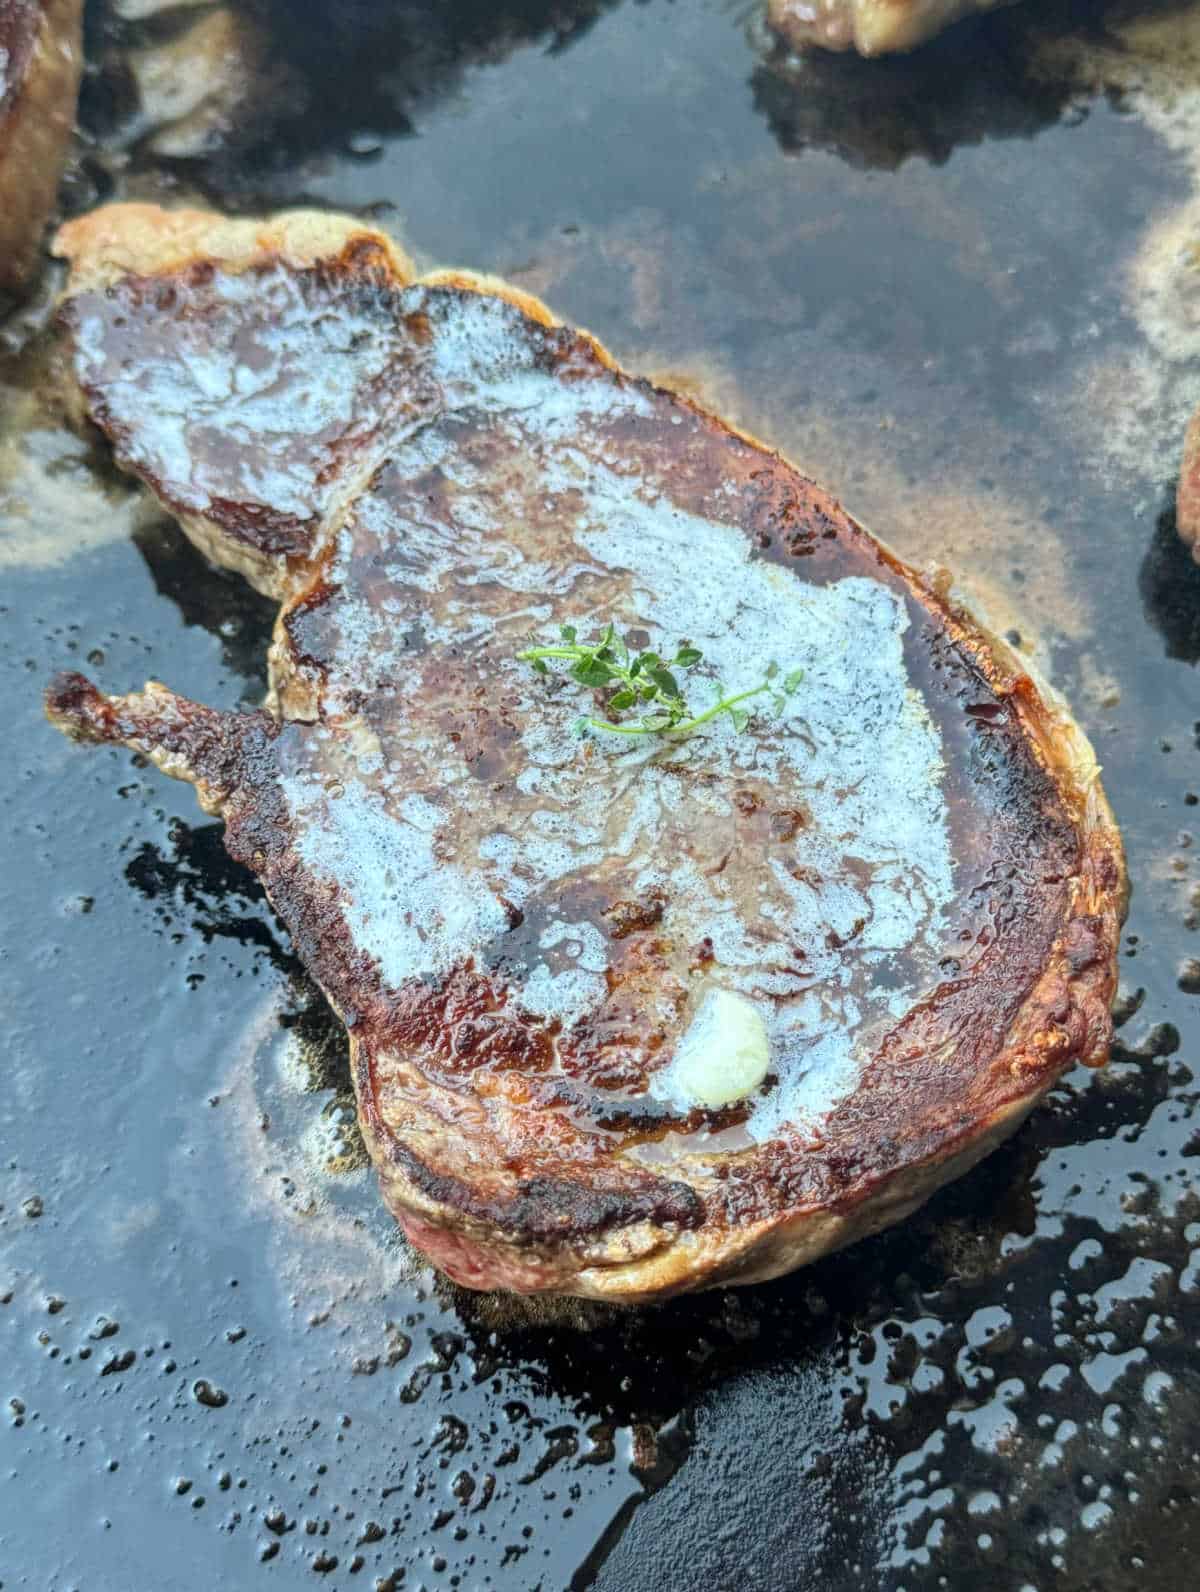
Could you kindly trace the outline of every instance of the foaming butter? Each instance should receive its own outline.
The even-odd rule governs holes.
[[[698,1106],[717,1108],[744,1099],[761,1085],[769,1068],[769,1045],[767,1027],[761,1014],[751,1001],[726,989],[712,988],[705,994],[691,1023],[682,1036],[674,1058],[661,1077],[662,1086],[674,1103],[686,1110]]]
[[[646,987],[618,985],[617,1002],[633,1001],[643,1040],[674,1019],[676,981],[691,981],[695,946],[709,945],[674,1055],[662,1064],[648,1044],[633,1058],[672,1113],[750,1103],[743,1136],[758,1143],[812,1130],[855,1090],[868,1053],[859,1036],[903,1017],[935,974],[956,896],[943,738],[907,660],[915,608],[898,582],[864,572],[811,582],[801,561],[771,562],[745,533],[737,484],[704,498],[705,513],[676,503],[649,453],[635,470],[623,439],[654,415],[643,391],[599,377],[563,383],[516,326],[517,312],[492,298],[466,305],[413,289],[405,303],[432,317],[426,357],[446,415],[387,434],[388,465],[355,500],[330,545],[323,622],[335,642],[320,723],[289,722],[277,744],[283,794],[305,868],[336,897],[354,940],[392,992],[443,979],[457,968],[504,966],[508,1000],[523,1022],[552,1031],[575,1064],[612,1017],[608,973],[623,954],[576,903],[659,900],[666,974]],[[721,716],[694,738],[630,745],[616,735],[579,743],[575,692],[551,693],[518,656],[530,637],[578,620],[639,629],[664,654],[686,637],[704,656],[700,690],[753,688],[775,666],[804,673],[800,690],[743,728]],[[502,782],[478,778],[447,728],[476,700]],[[759,826],[743,840],[739,791],[804,815],[785,843]],[[356,410],[340,388],[310,416],[314,450]],[[365,683],[376,681],[382,710],[365,723],[360,701]],[[513,910],[541,931],[509,943]],[[497,737],[488,714],[510,715],[515,737]],[[498,484],[496,459],[521,461]]]

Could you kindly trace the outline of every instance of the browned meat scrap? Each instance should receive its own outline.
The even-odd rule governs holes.
[[[73,125],[82,59],[81,32],[82,0],[0,0],[0,295],[12,296],[24,288],[35,271],[42,234],[55,202],[59,178]]]
[[[1180,477],[1177,491],[1176,520],[1179,534],[1192,549],[1193,557],[1200,561],[1200,409],[1192,417],[1186,430]]]
[[[812,46],[834,50],[855,49],[864,57],[911,50],[951,24],[1013,0],[768,0],[768,18],[771,26],[797,48]]]
[[[1125,885],[1121,848],[1086,739],[1001,645],[943,600],[789,463],[683,398],[623,374],[600,345],[501,281],[454,272],[420,277],[388,239],[349,219],[299,213],[260,223],[121,205],[68,225],[57,245],[73,266],[64,309],[79,405],[206,553],[279,599],[268,706],[253,713],[199,706],[158,685],[111,698],[78,675],[61,676],[48,693],[49,716],[72,736],[137,748],[224,818],[228,851],[260,876],[297,949],[348,1028],[361,1122],[389,1205],[413,1240],[460,1283],[634,1301],[776,1275],[900,1218],[1001,1140],[1073,1061],[1103,1062]],[[689,736],[577,733],[579,713],[616,714],[605,697],[520,661],[522,648],[611,623],[639,649],[694,645],[699,693],[751,689],[778,664],[801,683],[740,724],[722,712]]]

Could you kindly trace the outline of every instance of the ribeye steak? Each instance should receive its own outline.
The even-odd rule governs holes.
[[[502,282],[452,272],[420,278],[389,240],[349,219],[298,213],[259,223],[120,205],[68,225],[57,243],[74,267],[63,308],[79,405],[206,553],[280,599],[267,706],[247,713],[199,706],[156,684],[112,698],[75,674],[48,692],[49,716],[72,736],[132,746],[196,787],[204,808],[224,818],[228,851],[259,875],[294,944],[348,1028],[361,1121],[388,1203],[411,1238],[460,1283],[631,1300],[773,1276],[902,1216],[1004,1136],[1071,1062],[1104,1060],[1125,880],[1120,846],[1086,739],[1018,662],[785,461],[683,398],[623,374],[600,345]],[[805,673],[794,695],[740,730],[724,715],[687,738],[575,734],[581,692],[518,661],[529,640],[612,622],[639,646],[695,643],[703,686],[750,687],[773,662]]]

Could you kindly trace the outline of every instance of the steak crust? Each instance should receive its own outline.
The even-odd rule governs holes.
[[[1011,655],[783,459],[680,396],[624,375],[601,345],[507,284],[461,272],[416,273],[390,240],[350,219],[297,213],[259,222],[117,205],[64,227],[56,244],[73,268],[62,311],[79,407],[209,556],[280,600],[265,710],[233,713],[197,705],[156,684],[112,698],[78,675],[61,675],[46,695],[50,719],[77,739],[128,745],[194,786],[205,809],[223,817],[228,851],[259,875],[296,948],[348,1028],[360,1119],[388,1203],[412,1240],[459,1283],[636,1301],[775,1276],[900,1218],[1007,1135],[1068,1065],[1105,1061],[1126,873],[1092,750],[1062,704]],[[782,712],[677,741],[571,736],[580,701],[515,660],[530,634],[553,640],[561,623],[613,620],[640,645],[695,641],[729,688],[751,685],[770,656],[806,676]],[[715,1106],[687,1093],[680,1062],[712,990],[732,992],[770,1038],[770,1073],[757,1091]]]
[[[82,0],[0,0],[0,296],[13,296],[26,286],[36,267],[43,232],[55,203],[60,174],[73,127],[82,60]]]

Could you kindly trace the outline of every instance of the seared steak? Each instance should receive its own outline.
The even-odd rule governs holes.
[[[1013,0],[768,0],[768,20],[774,28],[796,47],[816,46],[839,51],[853,48],[865,57],[911,50],[954,22]]]
[[[74,121],[82,59],[81,30],[82,0],[0,0],[0,295],[13,295],[23,288],[35,270],[42,233],[55,202],[59,178]]]
[[[80,406],[204,551],[280,599],[266,709],[239,713],[197,705],[156,684],[117,698],[70,674],[48,692],[49,717],[72,736],[138,748],[224,818],[228,851],[260,876],[296,947],[348,1027],[362,1125],[388,1202],[412,1240],[460,1283],[635,1300],[776,1275],[902,1216],[1009,1132],[1068,1065],[1105,1060],[1124,879],[1121,848],[1086,739],[1015,661],[785,461],[683,398],[623,374],[600,345],[502,282],[453,272],[419,278],[389,240],[348,219],[296,214],[260,224],[121,205],[68,225],[57,243],[74,267],[63,311]],[[740,730],[723,715],[686,739],[574,733],[580,691],[517,660],[528,641],[611,621],[640,646],[693,642],[728,691],[753,685],[773,662],[805,673],[794,695]]]

